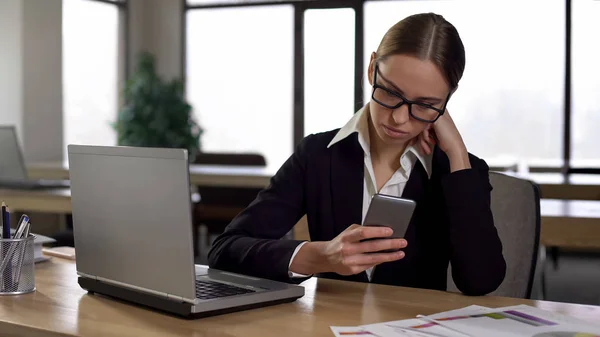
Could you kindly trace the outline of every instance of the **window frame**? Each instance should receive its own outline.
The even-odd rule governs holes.
[[[118,87],[114,89],[117,90],[117,99],[116,114],[118,110],[124,103],[123,95],[119,94],[122,90],[125,83],[130,77],[130,19],[129,0],[82,0],[80,1],[97,2],[116,6],[118,10],[118,22],[117,53],[118,57],[117,64],[117,79]],[[63,130],[63,143],[65,136],[66,130]]]
[[[118,77],[120,84],[129,78],[130,68],[129,52],[130,40],[130,19],[129,0],[83,0],[86,1],[98,2],[117,6],[119,13],[119,35],[118,40],[119,44],[118,46],[119,62]]]
[[[215,8],[274,5],[294,5],[294,87],[293,146],[297,146],[304,137],[304,62],[303,47],[304,13],[307,9],[340,8],[352,8],[355,12],[355,56],[354,111],[349,112],[349,116],[362,107],[363,93],[362,80],[364,69],[364,53],[364,3],[378,1],[400,1],[398,0],[297,0],[244,2],[234,3],[227,3],[215,1],[209,4],[200,4],[191,5],[185,0],[181,0],[183,10],[182,28],[184,43],[182,43],[182,74],[186,74],[185,70],[186,52],[187,47],[185,42],[187,11]],[[529,171],[533,173],[560,173],[564,175],[580,173],[591,174],[600,174],[600,168],[584,168],[571,166],[572,146],[572,77],[571,58],[572,36],[572,0],[565,0],[565,39],[564,43],[565,49],[563,108],[562,166],[529,166]],[[513,169],[513,165],[503,167],[490,167],[491,170],[508,170]],[[91,0],[95,1],[109,1],[107,0]]]

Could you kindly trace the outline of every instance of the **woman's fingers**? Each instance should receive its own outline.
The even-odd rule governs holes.
[[[405,239],[398,238],[394,239],[373,239],[357,243],[346,243],[341,247],[343,256],[348,256],[365,253],[374,253],[383,251],[387,250],[391,250],[395,251],[406,247],[407,243]]]
[[[426,141],[424,136],[420,141],[420,144],[422,149],[425,153],[425,154],[429,155],[431,152],[431,150],[429,145]]]
[[[344,264],[349,267],[360,265],[368,265],[372,266],[377,265],[382,263],[395,261],[401,259],[405,256],[404,252],[398,251],[399,252],[383,253],[360,254],[349,256],[344,259]]]
[[[342,239],[343,242],[358,242],[362,240],[376,238],[383,238],[391,236],[393,234],[393,230],[391,228],[383,226],[357,226],[346,233]]]

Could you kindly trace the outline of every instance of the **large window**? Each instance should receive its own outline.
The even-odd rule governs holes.
[[[388,28],[406,16],[421,12],[434,12],[442,15],[457,28],[466,49],[466,68],[458,89],[448,104],[448,110],[462,134],[469,151],[485,159],[491,164],[520,163],[556,166],[562,165],[562,143],[564,63],[565,19],[564,1],[558,0],[498,1],[482,1],[455,0],[451,1],[388,1],[366,2],[365,7],[365,60],[367,66],[371,52],[376,50],[379,43]],[[368,101],[371,92],[368,82],[365,82],[365,97]]]
[[[202,142],[203,152],[238,152],[263,154],[268,165],[280,166],[293,151],[292,127],[293,111],[293,7],[288,5],[235,8],[201,9],[187,12],[187,53],[186,58],[187,96],[198,120],[203,129]]]
[[[118,87],[119,7],[115,5],[87,0],[63,0],[63,84],[64,101],[63,121],[64,145],[77,144],[116,145],[116,134],[109,124],[115,120],[118,106]]]
[[[560,171],[564,168],[600,168],[597,148],[600,138],[594,128],[600,123],[600,72],[600,48],[596,42],[600,25],[596,19],[600,14],[600,2],[595,0],[534,0],[480,1],[470,0],[378,1],[332,0],[314,1],[292,0],[284,2],[247,0],[188,0],[188,73],[188,93],[207,132],[204,138],[205,149],[217,151],[257,151],[265,154],[273,165],[279,165],[291,150],[290,139],[297,143],[302,136],[339,127],[351,117],[357,106],[370,100],[371,89],[366,74],[371,52],[375,51],[387,29],[400,20],[415,13],[434,12],[442,15],[457,27],[466,48],[466,68],[458,90],[447,105],[470,151],[483,158],[493,167],[520,166],[536,172]],[[281,128],[264,128],[265,120],[276,120],[274,111],[245,106],[235,109],[236,113],[253,114],[253,123],[260,121],[263,133],[279,140],[276,145],[259,144],[260,138],[245,136],[259,127],[217,104],[221,90],[216,79],[223,64],[227,64],[227,74],[236,77],[238,83],[255,83],[247,92],[252,98],[269,96],[270,106],[279,105]],[[243,60],[236,57],[238,39],[253,44],[254,48],[246,49]],[[265,68],[262,56],[265,51],[271,53],[270,62],[288,62],[279,68]],[[278,78],[281,83],[276,87],[257,84],[256,78],[263,80]],[[236,97],[228,101],[235,107],[248,97],[236,92]],[[237,118],[247,125],[243,128],[226,124]],[[268,15],[277,11],[285,14],[276,18]],[[255,66],[243,68],[244,62],[250,62]],[[260,76],[256,76],[257,69],[265,70]],[[276,92],[282,92],[278,99],[273,98]],[[294,51],[292,37],[296,38]]]
[[[572,113],[572,129],[571,133],[572,147],[572,156],[571,165],[577,167],[600,167],[600,133],[598,129],[600,122],[600,48],[598,41],[600,37],[600,1],[590,0],[572,0],[572,7]]]
[[[354,107],[353,101],[354,95],[354,36],[355,14],[352,8],[337,8],[333,9],[309,9],[304,12],[304,47],[305,77],[304,88],[305,92],[304,115],[304,131],[305,135],[331,130],[343,126],[346,121],[351,118]]]

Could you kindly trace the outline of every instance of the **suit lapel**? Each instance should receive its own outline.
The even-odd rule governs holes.
[[[364,153],[358,141],[356,132],[332,147],[331,164],[331,185],[332,207],[334,219],[334,229],[333,238],[352,224],[360,224],[362,217],[363,186],[364,172]]]
[[[423,199],[425,195],[426,187],[429,179],[427,173],[425,169],[419,160],[417,160],[414,165],[409,178],[406,184],[402,194],[402,198],[410,199],[416,201],[418,206]]]

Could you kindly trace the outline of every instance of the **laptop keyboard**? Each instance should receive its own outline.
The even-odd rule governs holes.
[[[210,299],[225,297],[255,292],[256,291],[244,288],[221,283],[208,281],[196,280],[196,298],[205,300]]]

